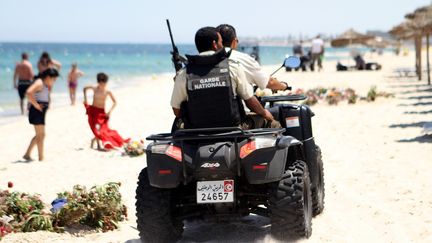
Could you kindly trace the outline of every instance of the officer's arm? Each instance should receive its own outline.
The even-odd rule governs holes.
[[[177,108],[173,108],[175,107],[171,108],[173,109],[174,115],[178,118],[182,117],[181,116],[181,110]]]
[[[264,109],[255,96],[252,96],[252,97],[246,100],[245,101],[246,106],[252,111],[270,121],[274,119],[270,112],[265,109]]]
[[[275,78],[273,78],[271,77],[268,82],[267,84],[267,88],[273,90],[286,90],[288,87],[289,86],[285,83],[281,82]]]
[[[181,108],[181,103],[187,100],[186,81],[185,72],[183,71],[179,71],[176,76],[172,94],[171,99],[171,106],[176,117],[180,117],[181,113],[180,106]]]

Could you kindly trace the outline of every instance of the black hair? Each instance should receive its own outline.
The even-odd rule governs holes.
[[[97,76],[97,82],[99,83],[103,82],[101,83],[107,83],[108,79],[109,79],[108,75],[104,74],[106,73],[100,72],[102,73],[98,73]]]
[[[25,52],[23,52],[21,56],[23,60],[28,60],[28,54]]]
[[[49,68],[47,69],[38,75],[39,78],[44,79],[47,77],[50,77],[55,78],[59,76],[59,72],[54,68]]]
[[[212,50],[213,45],[213,41],[217,42],[218,40],[218,32],[216,28],[212,27],[204,27],[199,29],[196,33],[195,38],[195,44],[197,49],[199,53],[206,51]]]
[[[40,62],[42,63],[43,61],[44,65],[45,65],[49,64],[52,61],[48,52],[44,51],[41,55],[39,61]]]
[[[222,42],[225,47],[230,47],[232,42],[233,41],[237,38],[236,31],[234,27],[228,24],[222,24],[217,27],[216,27],[222,38]]]

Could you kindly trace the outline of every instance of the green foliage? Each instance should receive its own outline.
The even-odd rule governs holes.
[[[357,102],[358,96],[355,91],[354,89],[349,88],[345,90],[345,96],[348,101],[348,104],[355,104]]]
[[[52,222],[51,215],[49,214],[44,213],[39,210],[34,210],[26,220],[23,225],[22,230],[24,232],[32,232],[40,230],[53,231],[54,231],[53,225]]]
[[[122,204],[121,195],[119,191],[120,183],[114,183],[110,182],[102,186],[95,186],[88,190],[84,187],[77,185],[74,187],[72,192],[65,192],[58,194],[58,198],[66,198],[68,202],[58,213],[54,214],[54,224],[59,227],[71,226],[79,224],[89,226],[95,228],[99,228],[104,232],[118,228],[118,222],[124,220],[127,216],[127,211],[125,205]]]
[[[0,192],[0,237],[14,231],[19,232],[21,231],[26,232],[31,232],[41,230],[53,231],[50,215],[43,211],[44,205],[38,194],[33,195],[17,192],[10,192],[6,190]]]
[[[127,219],[127,210],[126,206],[122,204],[122,199],[119,189],[121,184],[111,182],[100,186],[93,186],[89,191],[83,186],[78,185],[74,186],[72,192],[67,191],[57,194],[58,198],[63,198],[67,199],[67,203],[59,211],[55,213],[45,210],[45,207],[38,194],[32,195],[25,193],[4,191],[0,190],[0,239],[7,234],[13,232],[32,232],[42,230],[60,232],[64,230],[64,227],[71,226],[84,225],[104,231],[113,230],[119,227],[118,222]]]
[[[375,100],[377,96],[377,88],[376,86],[372,86],[369,90],[367,94],[366,100],[370,102],[375,101]]]

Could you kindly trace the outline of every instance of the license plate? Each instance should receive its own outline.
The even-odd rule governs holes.
[[[234,180],[223,180],[219,181],[197,181],[197,203],[203,204],[204,203],[215,203],[234,202]]]

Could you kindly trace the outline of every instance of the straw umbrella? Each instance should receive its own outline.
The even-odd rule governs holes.
[[[365,44],[366,41],[374,38],[374,36],[362,34],[358,32],[353,29],[349,29],[336,38],[331,41],[331,46],[334,47],[343,47],[354,44]]]
[[[432,33],[431,29],[432,23],[432,3],[431,5],[425,6],[417,9],[412,13],[406,15],[405,18],[411,21],[413,25],[415,25],[416,28],[419,33],[419,38],[418,36],[416,40],[420,42],[420,57],[421,55],[421,44],[423,35],[427,36],[426,37],[427,53],[426,59],[427,57],[427,66],[428,84],[431,85],[430,66],[429,48],[430,46],[429,42],[430,38],[430,34]],[[420,73],[419,78],[421,78],[421,65],[420,68]],[[421,56],[420,58],[420,65],[421,63]]]

